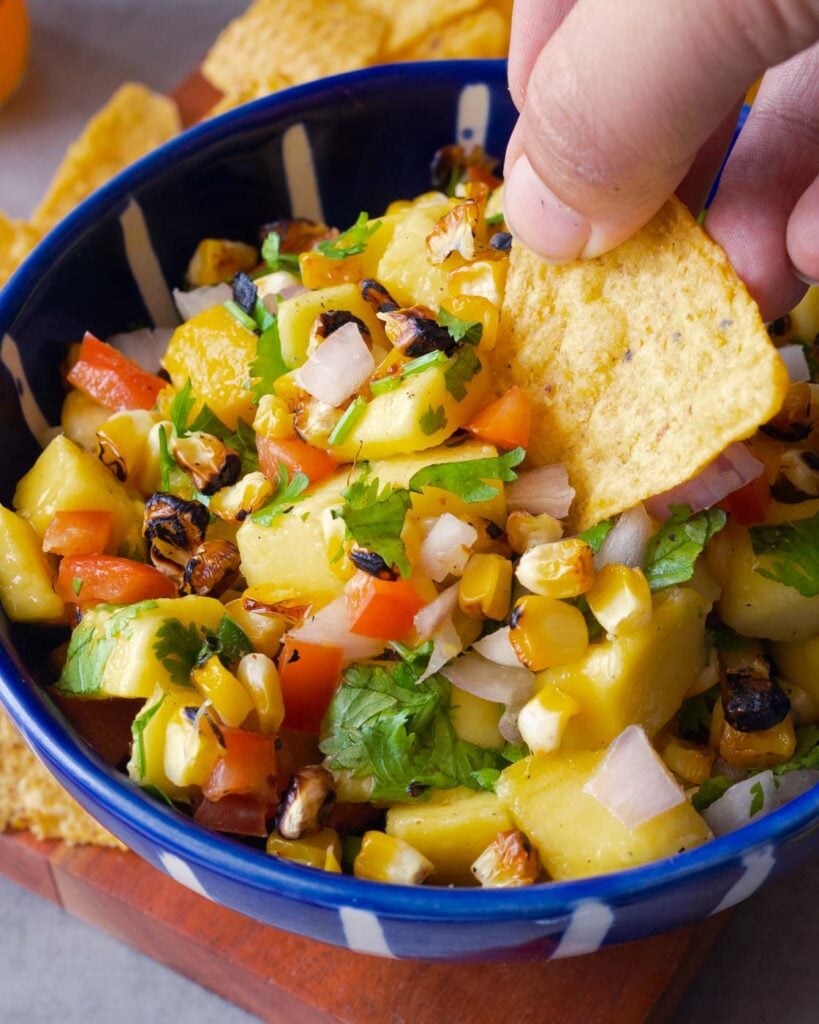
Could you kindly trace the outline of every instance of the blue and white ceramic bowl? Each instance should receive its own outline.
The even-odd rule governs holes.
[[[3,439],[0,469],[0,500],[5,503],[59,416],[62,390],[58,371],[65,347],[89,329],[101,337],[149,323],[167,327],[177,321],[169,289],[180,282],[195,244],[204,236],[254,239],[257,225],[276,216],[303,215],[345,225],[363,209],[377,213],[391,200],[427,189],[430,154],[451,141],[482,142],[490,153],[501,155],[514,120],[502,62],[461,62],[378,68],[295,88],[209,122],[170,142],[101,189],[42,242],[0,296],[0,435]],[[400,958],[514,960],[569,956],[694,922],[749,897],[761,884],[819,847],[819,787],[780,810],[706,846],[639,868],[592,879],[513,890],[483,890],[395,887],[312,870],[277,859],[210,832],[150,798],[99,759],[75,733],[28,673],[23,643],[2,623],[5,650],[0,651],[0,698],[47,767],[85,808],[142,857],[200,894],[271,925],[362,952]]]

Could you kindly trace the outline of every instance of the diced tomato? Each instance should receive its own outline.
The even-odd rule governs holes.
[[[177,587],[154,567],[128,559],[113,556],[97,555],[93,556],[74,556],[63,558],[60,564],[55,590],[65,602],[85,606],[101,603],[130,604],[149,599],[177,597]]]
[[[159,377],[146,372],[111,346],[101,341],[87,332],[81,346],[79,359],[67,375],[68,382],[107,408],[114,411],[134,409],[152,409],[156,403],[157,395],[168,383]]]
[[[220,731],[225,743],[225,754],[217,762],[202,788],[204,796],[209,800],[216,802],[229,795],[251,796],[275,806],[277,796],[276,783],[277,769],[275,736],[222,726]]]
[[[511,449],[519,446],[528,447],[532,413],[531,401],[527,393],[515,385],[495,401],[481,411],[466,429],[478,437],[501,448]]]
[[[722,509],[730,514],[738,524],[750,526],[763,524],[766,519],[767,510],[771,500],[770,488],[764,473],[728,496],[719,504]]]
[[[293,774],[300,768],[310,765],[314,765],[321,762],[322,755],[318,747],[318,739],[315,733],[283,727],[279,730],[277,738],[277,759],[278,771],[277,786],[280,794],[287,789]]]
[[[294,640],[285,636],[278,663],[280,683],[285,706],[284,725],[290,728],[316,734],[340,680],[342,648]]]
[[[364,572],[357,572],[345,586],[345,597],[351,632],[357,635],[387,640],[407,640],[412,633],[414,616],[426,603],[409,581],[403,579],[391,580],[380,579]]]
[[[257,434],[257,447],[261,471],[275,486],[278,482],[279,467],[282,463],[288,470],[291,476],[297,472],[305,474],[312,483],[327,476],[338,468],[338,463],[326,452],[312,446],[297,438],[285,439],[271,439]]]
[[[57,511],[46,530],[43,541],[43,550],[62,556],[95,555],[103,554],[110,543],[113,531],[113,515],[107,511]]]
[[[246,836],[266,837],[268,833],[267,820],[270,816],[270,808],[265,802],[255,797],[239,795],[229,795],[215,802],[203,798],[194,812],[194,820],[211,830]]]

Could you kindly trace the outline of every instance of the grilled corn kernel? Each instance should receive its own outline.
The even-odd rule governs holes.
[[[477,259],[466,265],[452,270],[448,275],[448,287],[451,295],[474,296],[484,298],[498,310],[502,304],[508,267],[508,259]]]
[[[191,285],[197,287],[230,281],[240,271],[250,271],[256,264],[259,258],[256,249],[244,243],[220,239],[203,239],[199,244],[188,266],[187,276]]]
[[[254,431],[261,436],[270,439],[287,439],[295,436],[293,421],[293,415],[287,403],[283,398],[272,395],[264,395],[259,402],[253,424]]]
[[[546,513],[535,515],[522,511],[513,511],[507,519],[506,530],[509,543],[512,550],[519,554],[523,554],[529,549],[538,545],[552,543],[561,540],[563,528],[559,520]]]
[[[573,605],[553,598],[534,595],[527,595],[517,600],[511,620],[509,638],[521,662],[532,671],[540,671],[549,667],[568,663],[582,657],[588,646],[588,629],[582,613]]]
[[[669,735],[659,744],[659,753],[668,768],[682,779],[693,784],[700,784],[710,777],[715,757],[714,752],[705,746],[697,744]]]
[[[354,860],[354,875],[359,878],[399,884],[421,884],[434,870],[434,865],[420,852],[404,840],[376,831],[369,831],[364,834],[360,851]]]
[[[685,693],[685,699],[696,696],[707,691],[713,686],[719,682],[720,674],[720,669],[718,656],[715,648],[711,648],[708,654],[708,660],[693,683]]]
[[[170,781],[180,787],[203,785],[223,751],[216,733],[206,716],[198,707],[186,706],[176,711],[168,723],[165,734],[165,742],[163,758],[165,774]]]
[[[540,874],[540,865],[537,851],[533,849],[525,836],[518,829],[499,833],[472,864],[471,871],[483,887],[519,887],[532,884],[537,881]]]
[[[576,597],[589,591],[594,581],[593,554],[591,547],[579,538],[570,538],[550,543],[540,544],[527,550],[521,557],[515,574],[519,582],[530,591],[541,596],[553,598],[569,598]]]
[[[489,299],[479,294],[474,294],[452,291],[452,295],[444,300],[442,304],[447,310],[460,319],[472,322],[479,322],[482,326],[482,330],[479,345],[480,349],[487,352],[492,350],[496,344],[499,320],[499,305],[494,303]],[[468,270],[468,266],[460,269]]]
[[[740,732],[724,721],[719,742],[719,754],[729,764],[743,768],[768,768],[789,760],[795,751],[796,742],[792,716],[788,714],[780,723],[768,729],[754,732]]]
[[[88,451],[95,452],[97,448],[97,430],[110,416],[110,410],[96,402],[82,392],[72,389],[67,394],[62,407],[61,416],[61,424],[63,432],[68,438]]]
[[[364,275],[362,262],[360,257],[356,255],[349,256],[342,259],[331,259],[317,251],[307,251],[299,254],[299,259],[301,275],[304,286],[310,289],[314,289],[346,283],[357,283]]]
[[[272,611],[263,611],[246,608],[243,598],[239,598],[226,604],[225,611],[236,624],[240,626],[247,636],[255,650],[272,658],[278,653],[282,636],[289,626],[285,616]]]
[[[510,561],[498,554],[474,554],[470,558],[459,583],[458,599],[461,610],[467,615],[498,620],[503,619],[508,612],[511,599],[512,565]]]
[[[323,869],[328,872],[332,873],[341,874],[342,870],[341,864],[332,849],[328,849],[326,853]]]
[[[222,488],[213,495],[209,505],[210,512],[227,522],[236,523],[243,522],[246,518],[265,504],[273,494],[273,486],[261,472],[255,471],[248,474],[231,486]]]
[[[97,433],[97,447],[100,460],[109,468],[120,481],[135,480],[142,471],[148,454],[148,438],[157,420],[151,412],[144,410],[124,410],[116,413],[99,426]]]
[[[258,719],[259,730],[264,733],[274,734],[278,732],[284,718],[285,708],[277,669],[270,657],[260,653],[250,653],[241,659],[237,668],[237,678],[251,697]]]
[[[338,833],[330,828],[324,828],[319,831],[304,836],[296,840],[285,839],[273,831],[266,842],[266,852],[271,855],[323,870],[336,871],[332,864],[339,865],[341,860],[341,842]]]
[[[708,745],[713,751],[718,751],[725,721],[721,700],[717,699],[712,711],[712,716],[709,731]]]
[[[596,619],[610,636],[620,636],[647,625],[651,621],[652,611],[651,591],[642,570],[619,564],[612,563],[605,566],[596,577],[586,596],[590,608]]]
[[[387,206],[385,213],[386,216],[402,212],[412,207],[412,202],[407,200],[394,200]]]
[[[213,655],[201,666],[194,669],[192,673],[192,680],[197,688],[212,704],[220,719],[228,726],[239,727],[254,708],[251,697],[236,677],[223,666],[218,656]]]
[[[518,729],[524,741],[534,753],[549,753],[559,748],[566,725],[571,717],[580,712],[581,706],[575,698],[551,684],[547,684],[521,708],[518,719]]]
[[[790,700],[796,723],[802,726],[819,723],[819,701],[811,694],[802,688],[780,680],[780,684]]]

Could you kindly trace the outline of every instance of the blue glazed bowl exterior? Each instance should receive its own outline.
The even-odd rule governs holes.
[[[514,118],[502,61],[461,62],[372,69],[288,90],[189,131],[126,171],[84,203],[41,243],[0,296],[0,425],[4,439],[0,469],[0,501],[8,505],[16,481],[33,461],[52,424],[58,423],[62,391],[58,369],[66,347],[88,329],[101,336],[143,325],[172,326],[176,321],[169,288],[182,281],[189,257],[202,236],[254,239],[258,225],[275,217],[323,215],[331,224],[350,224],[361,209],[378,212],[391,200],[427,189],[429,156],[440,146],[455,141],[482,142],[490,153],[502,155]],[[31,677],[17,632],[0,621],[0,698],[44,764],[85,808],[143,858],[197,892],[268,924],[361,952],[401,958],[514,961],[574,955],[688,924],[734,904],[817,848],[818,787],[772,815],[705,846],[641,868],[596,878],[513,890],[464,890],[389,886],[316,871],[277,859],[210,832],[150,798],[99,759],[76,734]]]

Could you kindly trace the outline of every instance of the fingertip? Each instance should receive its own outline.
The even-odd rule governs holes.
[[[591,235],[591,226],[585,218],[562,202],[537,174],[526,155],[522,153],[513,164],[505,182],[503,195],[505,220],[513,235],[525,246],[545,259],[554,262],[567,262],[580,256]]]
[[[786,235],[787,250],[794,274],[807,285],[816,285],[819,281],[819,233],[816,228],[819,223],[819,178],[817,178],[800,197],[790,215],[787,226]]]

